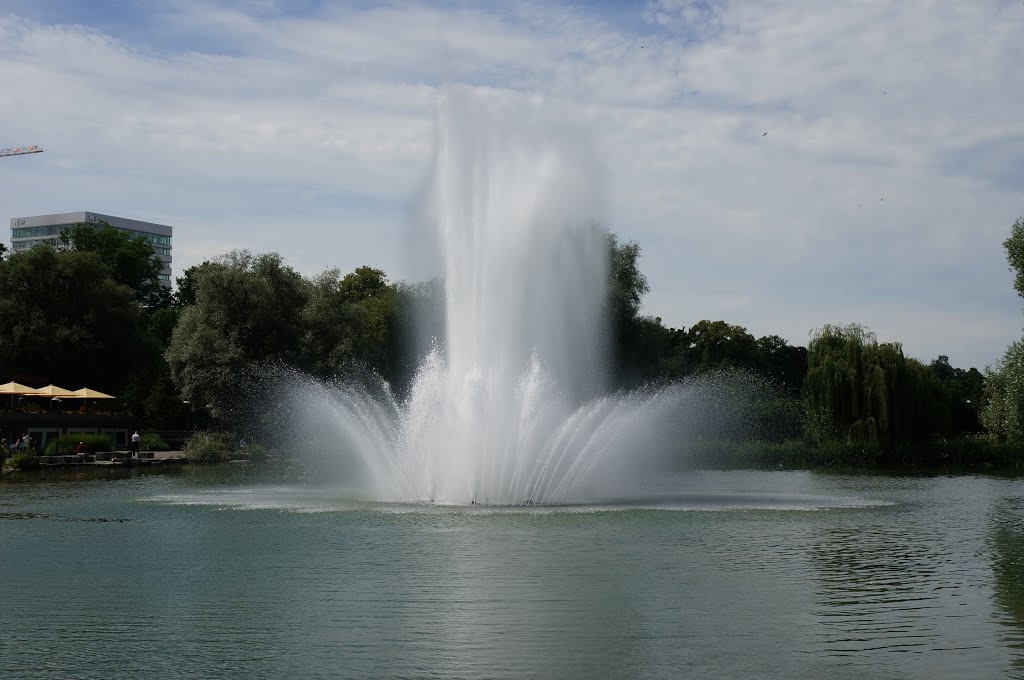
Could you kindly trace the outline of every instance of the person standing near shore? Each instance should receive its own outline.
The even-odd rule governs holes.
[[[140,437],[139,432],[135,431],[131,438],[131,452],[132,456],[139,456]]]

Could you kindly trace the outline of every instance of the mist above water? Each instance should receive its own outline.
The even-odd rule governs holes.
[[[305,386],[301,391],[309,413],[331,429],[343,456],[355,453],[364,465],[366,493],[381,500],[511,504],[549,503],[598,498],[625,487],[636,471],[639,452],[651,442],[670,403],[678,401],[664,390],[607,396],[606,339],[604,316],[609,253],[606,235],[596,226],[601,210],[601,168],[580,125],[534,102],[498,100],[458,88],[445,91],[438,106],[436,150],[424,206],[424,223],[439,255],[445,289],[445,333],[422,359],[408,397],[398,402],[386,386],[374,391],[355,384]]]

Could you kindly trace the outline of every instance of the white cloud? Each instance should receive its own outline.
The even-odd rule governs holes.
[[[408,270],[399,251],[433,140],[432,112],[439,83],[456,80],[495,92],[539,95],[586,118],[608,168],[611,227],[645,247],[644,267],[654,288],[647,309],[676,325],[717,317],[804,343],[808,329],[832,321],[861,321],[902,340],[908,353],[926,358],[946,347],[955,364],[992,362],[1023,325],[999,244],[1023,208],[1024,91],[1013,85],[1024,57],[1024,10],[983,2],[957,6],[923,0],[825,5],[800,0],[741,3],[666,0],[650,3],[634,22],[548,5],[528,4],[500,12],[405,5],[289,16],[276,2],[257,6],[179,2],[150,17],[162,41],[95,25],[56,25],[32,19],[32,9],[0,19],[0,85],[8,94],[4,145],[43,143],[46,154],[0,162],[1,204],[9,216],[86,209],[175,224],[176,271],[232,246],[279,251],[303,272],[373,263],[402,278]]]

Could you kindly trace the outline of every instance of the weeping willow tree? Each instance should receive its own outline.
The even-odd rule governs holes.
[[[860,324],[844,325],[827,325],[813,332],[808,347],[808,368],[804,386],[808,418],[807,427],[811,436],[818,441],[848,441],[876,446],[889,434],[888,385],[876,336]]]
[[[887,450],[899,442],[920,441],[949,428],[948,408],[942,403],[941,387],[928,368],[916,360],[906,358],[899,343],[878,343],[876,336],[863,325],[827,325],[813,332],[808,347],[808,368],[804,386],[808,434],[817,442],[846,442]]]

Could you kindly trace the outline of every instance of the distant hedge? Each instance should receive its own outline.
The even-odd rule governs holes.
[[[159,436],[154,433],[148,432],[140,435],[140,451],[166,451],[170,450],[169,444]]]
[[[80,442],[84,442],[89,453],[101,452],[109,452],[113,450],[111,435],[101,434],[72,433],[60,436],[56,441],[51,441],[45,448],[45,455],[70,455],[75,453],[75,448]]]

